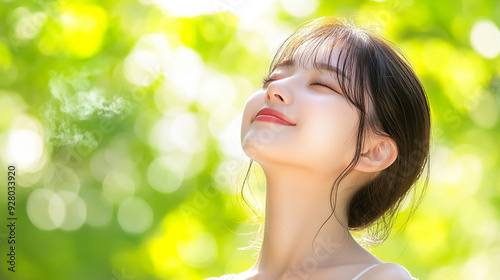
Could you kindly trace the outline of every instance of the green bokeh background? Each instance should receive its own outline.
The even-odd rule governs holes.
[[[242,271],[253,265],[256,249],[236,250],[250,244],[257,226],[250,223],[238,203],[236,192],[242,181],[248,162],[239,147],[239,118],[246,98],[257,88],[279,43],[298,25],[309,19],[327,15],[356,18],[358,23],[378,25],[382,33],[402,48],[424,84],[430,100],[433,121],[430,181],[427,194],[414,217],[402,231],[394,234],[383,244],[370,250],[383,261],[400,263],[419,279],[493,279],[500,275],[500,123],[500,61],[499,50],[500,2],[494,0],[424,1],[280,1],[211,0],[207,1],[25,1],[0,1],[0,135],[2,186],[7,186],[7,165],[16,164],[17,200],[16,273],[7,271],[7,189],[1,188],[0,229],[1,279],[117,279],[197,279]],[[249,182],[257,197],[262,198],[264,186],[262,174],[256,167]]]

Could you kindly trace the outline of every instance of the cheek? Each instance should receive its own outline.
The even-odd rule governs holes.
[[[339,163],[349,162],[352,156],[352,151],[355,146],[355,137],[357,129],[358,119],[358,115],[354,108],[344,103],[335,102],[331,103],[316,104],[308,108],[315,108],[304,114],[304,125],[302,126],[301,137],[308,148],[311,154],[323,164],[332,164],[332,161]]]

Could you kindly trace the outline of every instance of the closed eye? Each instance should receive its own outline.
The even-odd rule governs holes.
[[[268,83],[272,82],[279,79],[274,78],[271,77],[271,75],[267,75],[262,78],[262,87],[265,88],[268,86]]]
[[[262,82],[262,87],[265,88],[269,85],[268,84],[276,80],[274,79],[267,79]]]
[[[272,75],[267,75],[262,78],[262,88],[266,88],[268,85],[270,83],[274,81],[279,80],[278,78],[272,77]],[[320,81],[315,81],[310,85],[317,85],[326,88],[339,94],[341,94],[340,92],[336,90],[331,86],[330,86],[327,84]]]
[[[341,93],[333,88],[333,87],[321,82],[317,81],[318,82],[314,82],[310,85],[316,85],[326,88],[339,94],[341,94]]]

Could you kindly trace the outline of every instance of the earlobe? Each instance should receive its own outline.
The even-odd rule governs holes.
[[[384,170],[388,167],[394,162],[397,157],[398,152],[396,144],[392,138],[385,136],[383,137],[377,137],[377,139],[371,140],[365,148],[367,148],[360,155],[358,162],[355,168],[357,170],[365,172],[376,172]]]

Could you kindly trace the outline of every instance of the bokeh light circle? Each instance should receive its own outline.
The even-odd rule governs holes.
[[[118,221],[122,229],[126,232],[134,234],[142,233],[149,228],[152,222],[153,218],[153,213],[151,208],[147,202],[142,199],[137,197],[133,197],[122,202],[119,207],[118,212]]]
[[[477,53],[486,58],[492,59],[496,57],[500,54],[500,32],[498,28],[495,23],[490,20],[478,20],[473,26],[470,35],[470,41],[473,48]]]

